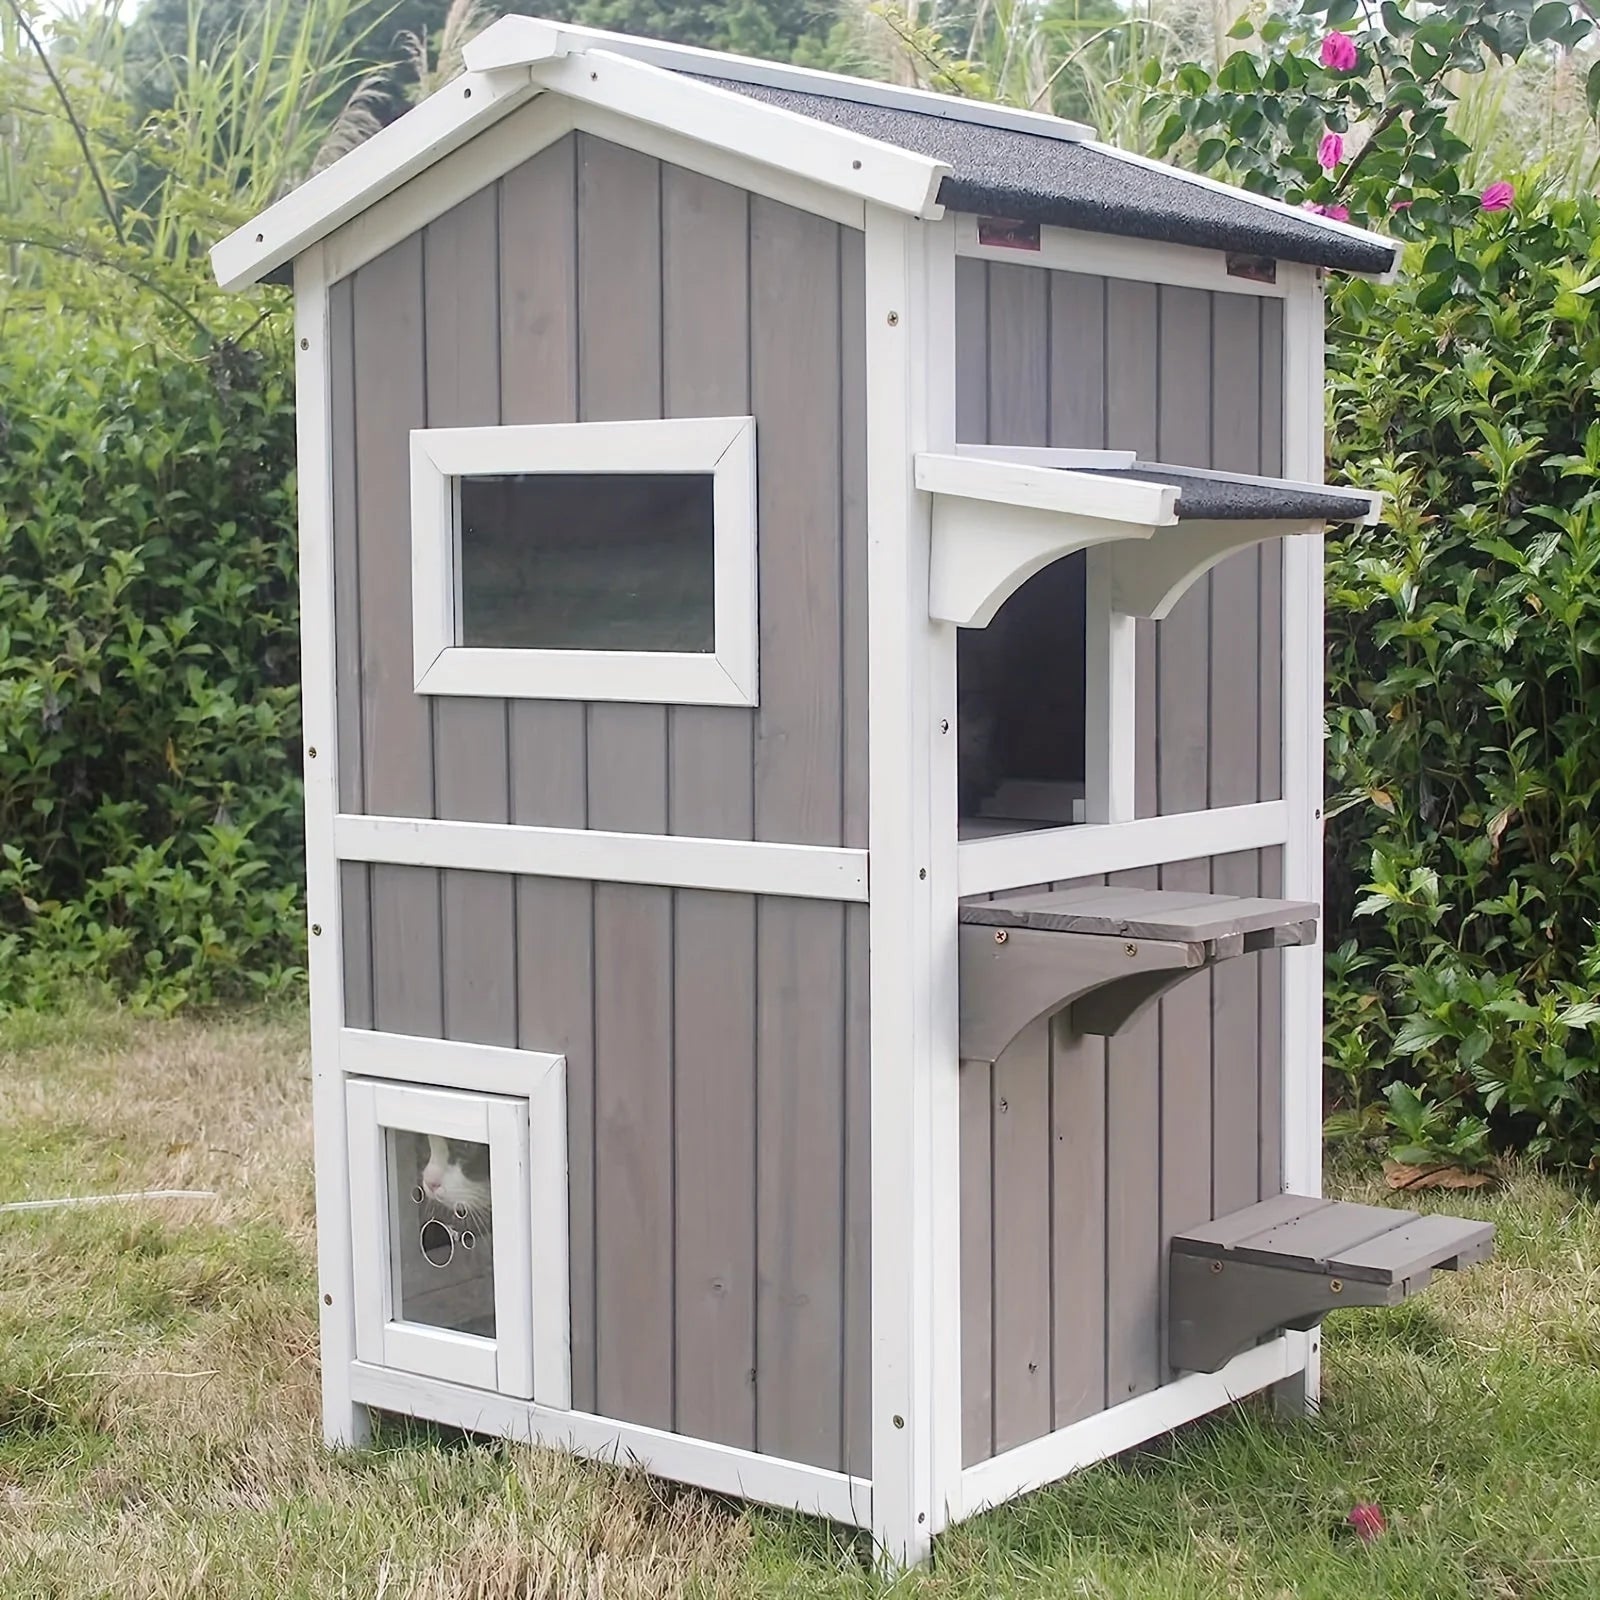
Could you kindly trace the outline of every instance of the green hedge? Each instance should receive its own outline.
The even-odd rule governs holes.
[[[96,327],[62,314],[8,333],[0,366],[0,1003],[39,1001],[65,978],[98,980],[142,1002],[171,1006],[281,987],[304,966],[292,465],[292,396],[280,361],[227,344],[202,357],[165,342],[158,331]]]
[[[1597,1072],[1600,888],[1600,327],[1593,292],[1600,266],[1600,208],[1588,198],[1519,205],[1421,249],[1398,284],[1347,283],[1335,291],[1330,355],[1335,462],[1349,479],[1387,491],[1385,523],[1330,546],[1327,580],[1330,694],[1328,904],[1331,973],[1327,1056],[1347,1127],[1390,1127],[1404,1159],[1442,1156],[1473,1165],[1512,1145],[1578,1168],[1600,1165],[1600,1076]]]

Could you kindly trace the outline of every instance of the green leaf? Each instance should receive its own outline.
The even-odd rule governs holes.
[[[1600,61],[1596,61],[1590,68],[1585,78],[1585,98],[1591,118],[1600,123]]]
[[[1227,30],[1226,37],[1233,39],[1251,38],[1255,30],[1248,14],[1239,17],[1232,27]]]
[[[1226,142],[1219,138],[1209,138],[1200,145],[1195,158],[1196,169],[1202,173],[1207,172],[1222,160],[1226,152]]]

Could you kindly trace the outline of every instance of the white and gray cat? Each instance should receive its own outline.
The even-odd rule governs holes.
[[[419,1187],[420,1197],[459,1222],[486,1230],[492,1225],[492,1199],[487,1148],[479,1143],[453,1146],[446,1138],[428,1134],[428,1157],[421,1170]]]

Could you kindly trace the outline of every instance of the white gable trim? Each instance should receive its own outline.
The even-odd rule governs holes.
[[[518,148],[523,159],[574,126],[592,126],[597,134],[740,186],[860,227],[867,200],[915,217],[941,217],[936,195],[947,165],[647,64],[598,50],[585,57],[552,58],[536,65],[466,73],[219,243],[210,254],[221,287],[241,289],[348,224],[363,221],[373,207],[457,154],[450,177],[428,185],[420,205],[401,208],[427,221],[510,169],[517,160],[496,164]],[[545,89],[564,104],[507,142],[484,143],[495,124]],[[335,251],[337,277],[359,265],[347,251]]]
[[[1077,141],[1095,137],[1089,126],[1042,112],[709,50],[519,15],[505,16],[469,42],[464,51],[465,66],[475,71],[530,64],[595,48],[669,70],[723,80],[846,99],[862,104],[912,111],[972,125],[1011,129],[1060,140]]]
[[[339,281],[576,130],[858,230],[864,228],[864,201],[780,169],[761,165],[666,129],[657,129],[604,108],[575,103],[557,94],[540,94],[473,139],[339,227],[324,243],[328,283]]]
[[[529,70],[525,68],[464,74],[219,242],[209,254],[220,287],[230,290],[244,288],[290,260],[449,154],[539,91]]]

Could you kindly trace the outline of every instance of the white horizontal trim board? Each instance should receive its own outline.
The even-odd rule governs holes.
[[[962,1474],[962,1517],[970,1516],[1173,1430],[1284,1379],[1297,1370],[1288,1341],[1281,1336],[1239,1355],[1217,1373],[1186,1375],[1158,1389],[969,1467]]]
[[[1227,252],[1146,239],[1094,233],[1041,224],[1038,250],[978,242],[978,216],[963,214],[956,216],[958,256],[1129,281],[1157,283],[1264,298],[1286,299],[1285,264],[1278,263],[1276,282],[1268,283],[1228,273]]]
[[[965,897],[1075,878],[1128,870],[1285,844],[1289,834],[1289,807],[1284,800],[1273,801],[1119,822],[1064,827],[964,841],[958,847],[959,893]]]
[[[565,1057],[559,1054],[343,1026],[339,1034],[338,1056],[341,1070],[349,1075],[534,1099],[552,1070],[564,1067]]]
[[[340,860],[395,864],[854,902],[868,899],[868,853],[864,850],[780,843],[516,825],[344,814],[334,820],[335,855]]]
[[[351,1393],[356,1402],[392,1412],[428,1418],[466,1431],[498,1435],[625,1466],[637,1466],[655,1474],[725,1494],[821,1516],[846,1525],[871,1526],[873,1488],[869,1480],[643,1426],[560,1409],[356,1362],[350,1370]]]

